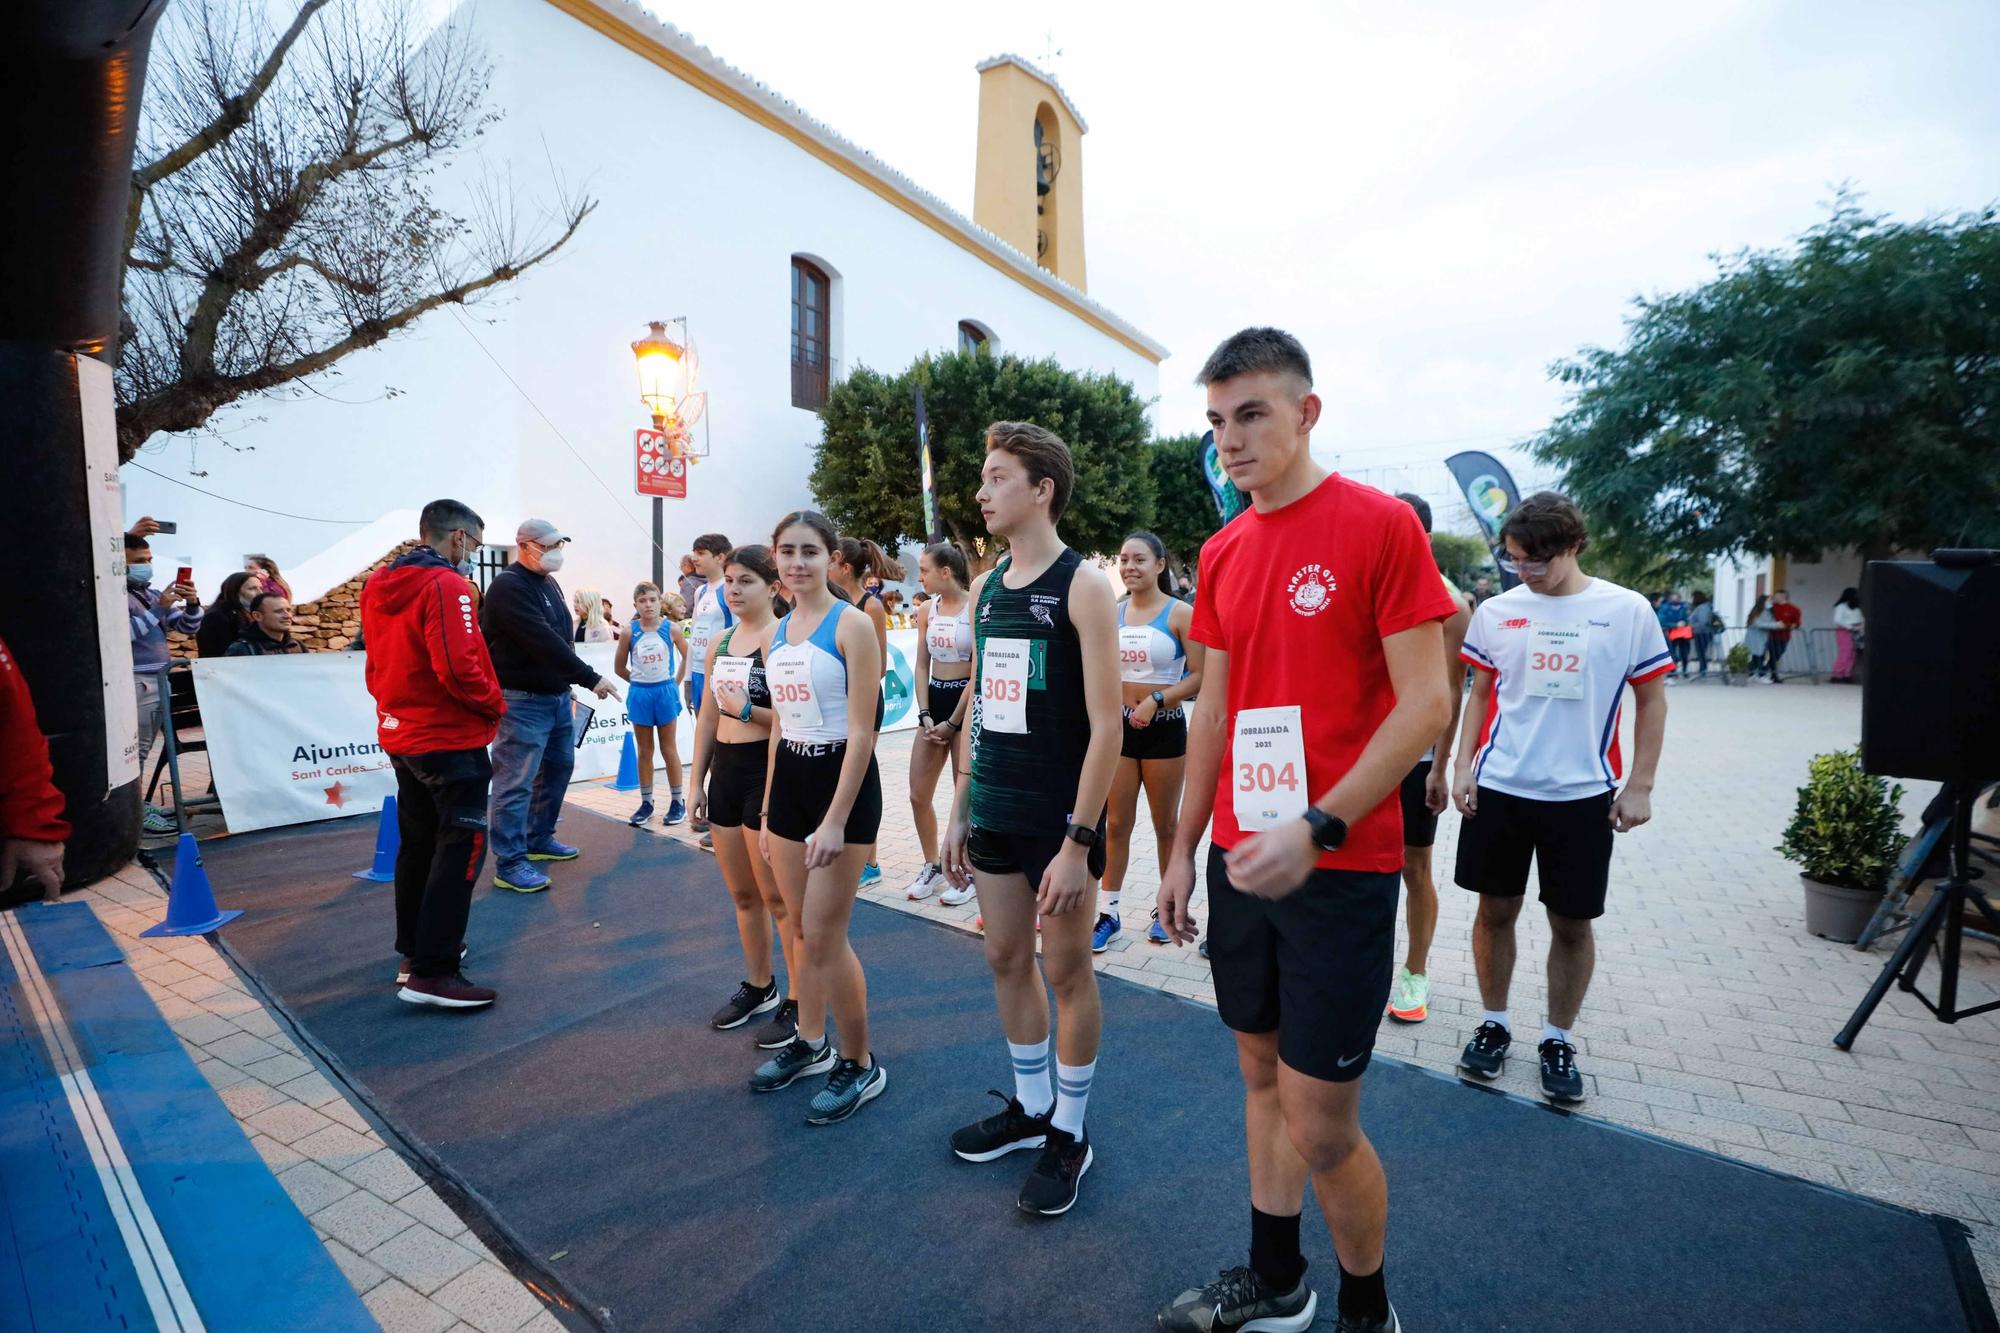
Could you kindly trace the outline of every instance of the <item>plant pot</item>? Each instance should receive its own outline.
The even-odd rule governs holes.
[[[1851,943],[1858,939],[1882,900],[1883,894],[1878,890],[1862,890],[1822,883],[1801,875],[1800,879],[1805,895],[1805,924],[1809,933],[1836,942]]]

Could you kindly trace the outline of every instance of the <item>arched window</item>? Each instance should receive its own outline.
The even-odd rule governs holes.
[[[825,404],[828,395],[831,359],[831,282],[826,272],[808,260],[794,255],[792,261],[791,344],[792,396],[793,406],[815,411]]]
[[[958,348],[960,352],[972,352],[984,347],[990,347],[992,338],[990,331],[974,321],[963,320],[958,323]]]

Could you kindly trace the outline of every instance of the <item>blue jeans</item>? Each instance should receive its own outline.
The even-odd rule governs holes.
[[[506,867],[524,860],[530,848],[552,838],[575,761],[571,695],[502,690],[506,706],[491,753],[493,775],[487,837],[498,867]]]

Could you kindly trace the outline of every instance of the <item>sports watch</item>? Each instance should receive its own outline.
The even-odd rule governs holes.
[[[1150,696],[1158,708],[1164,708],[1166,703],[1164,692],[1160,690],[1154,690]]]
[[[1090,848],[1098,843],[1099,837],[1096,827],[1083,825],[1072,820],[1065,830],[1065,837],[1086,848]]]
[[[1315,806],[1308,806],[1303,816],[1309,828],[1312,841],[1324,851],[1336,851],[1344,844],[1350,829],[1344,820],[1326,813]]]

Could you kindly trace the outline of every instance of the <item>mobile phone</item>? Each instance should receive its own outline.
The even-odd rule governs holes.
[[[176,583],[192,586],[193,582],[193,573],[192,566],[183,564],[177,568]]]
[[[172,535],[177,534],[177,522],[156,520],[157,528],[159,533]]]

